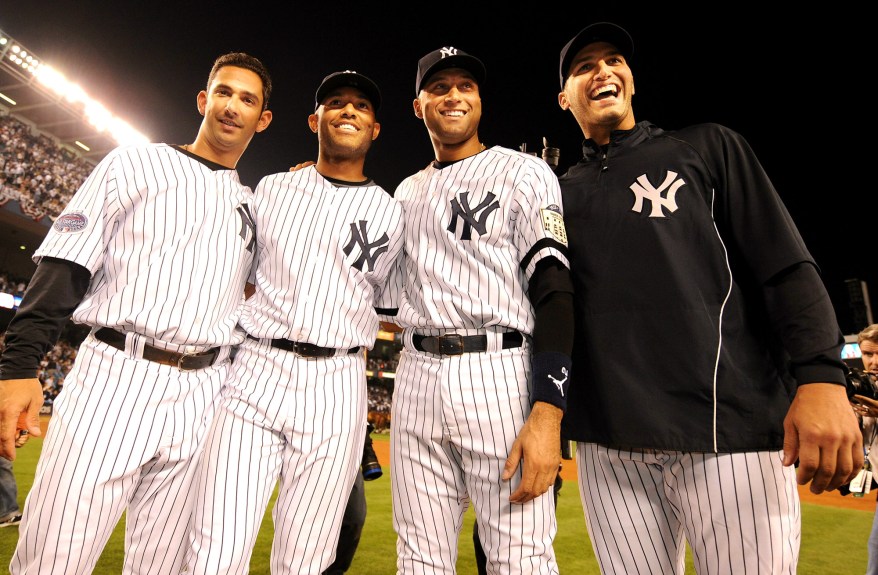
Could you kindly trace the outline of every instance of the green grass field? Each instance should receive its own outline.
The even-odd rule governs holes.
[[[802,503],[803,532],[798,573],[804,575],[848,574],[855,575],[865,572],[866,544],[874,515],[868,511],[854,510]],[[385,464],[383,477],[366,483],[368,514],[361,542],[349,575],[395,575],[395,536],[392,528],[389,469]],[[599,571],[591,549],[576,485],[568,480],[559,494],[557,513],[559,527],[555,545],[561,575],[598,575]],[[41,443],[41,439],[34,438],[19,450],[14,466],[19,488],[21,506],[31,485]],[[104,552],[95,572],[99,575],[117,574],[121,572],[123,545],[123,526],[120,522]],[[251,561],[251,574],[256,575],[269,575],[268,560],[273,532],[269,509]],[[472,538],[473,514],[469,510],[460,539],[460,551],[457,566],[461,575],[476,575]],[[17,539],[17,527],[0,528],[0,568],[5,572]],[[696,573],[687,557],[687,575]],[[387,435],[374,435],[375,441],[387,441]]]

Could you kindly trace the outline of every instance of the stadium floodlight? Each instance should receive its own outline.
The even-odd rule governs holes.
[[[147,137],[122,120],[116,117],[100,102],[91,98],[81,86],[67,80],[64,74],[43,62],[18,42],[0,31],[0,53],[6,54],[8,61],[36,79],[39,84],[67,102],[81,107],[80,111],[88,122],[100,132],[107,132],[119,145],[150,142]]]

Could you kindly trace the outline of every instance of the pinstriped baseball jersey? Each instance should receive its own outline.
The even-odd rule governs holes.
[[[258,260],[252,280],[257,289],[245,305],[240,324],[248,333],[259,338],[282,338],[338,349],[373,346],[378,328],[378,318],[373,307],[363,306],[362,302],[374,302],[402,248],[403,238],[402,207],[379,185],[351,186],[337,185],[322,176],[312,166],[302,170],[265,176],[256,188],[252,212],[257,225]]]
[[[195,524],[184,564],[191,574],[246,573],[260,524],[276,482],[280,481],[274,518],[277,537],[271,551],[272,573],[320,573],[332,562],[346,502],[357,473],[366,421],[365,357],[363,352],[316,359],[271,347],[269,340],[282,338],[341,350],[360,346],[373,348],[379,321],[374,304],[403,246],[403,210],[393,197],[376,184],[344,185],[323,177],[314,167],[264,177],[256,187],[252,212],[257,229],[257,258],[251,278],[256,290],[245,303],[240,325],[260,342],[246,340],[239,349],[218,413],[208,436],[196,494]],[[241,521],[228,522],[230,514]]]
[[[35,261],[47,256],[69,260],[87,268],[94,274],[87,294],[71,317],[77,322],[135,332],[166,343],[204,348],[239,343],[243,336],[235,330],[244,286],[254,255],[254,231],[247,204],[253,192],[240,182],[237,170],[212,168],[165,143],[117,148],[105,157],[81,186],[34,255]],[[181,193],[181,190],[198,190],[197,194]]]
[[[403,289],[401,295],[391,294],[389,299],[383,299],[381,307],[398,308],[397,316],[389,319],[401,327],[448,329],[464,334],[466,330],[497,326],[532,335],[535,314],[527,296],[528,279],[541,259],[550,255],[569,266],[564,250],[566,239],[561,210],[561,195],[557,179],[544,161],[520,152],[496,146],[440,169],[431,166],[405,179],[394,194],[406,210],[406,273],[394,272],[393,290]]]
[[[553,499],[549,492],[520,506],[508,503],[522,476],[504,482],[501,478],[506,459],[531,410],[531,351],[529,338],[519,347],[500,351],[499,338],[487,338],[489,352],[437,357],[411,348],[413,332],[477,334],[515,330],[532,335],[535,320],[533,307],[527,295],[528,281],[540,259],[552,256],[568,266],[564,250],[566,243],[558,181],[548,165],[538,158],[497,146],[440,168],[432,165],[402,181],[394,195],[405,209],[405,252],[379,307],[398,310],[390,320],[405,328],[405,346],[400,357],[392,407],[391,468],[404,470],[391,476],[398,573],[453,574],[457,553],[457,537],[465,510],[471,499],[479,525],[479,536],[491,564],[503,572],[558,574],[552,544],[556,531]]]

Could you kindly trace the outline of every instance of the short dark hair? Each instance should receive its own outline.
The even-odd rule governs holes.
[[[228,66],[238,67],[252,71],[260,77],[263,87],[263,102],[262,111],[267,110],[272,90],[272,83],[270,75],[267,69],[259,59],[242,52],[232,52],[220,56],[215,60],[208,79],[207,86],[208,91],[218,71],[222,68]]]

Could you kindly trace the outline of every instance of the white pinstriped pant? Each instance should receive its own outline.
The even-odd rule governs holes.
[[[464,513],[472,499],[490,574],[558,574],[552,543],[557,529],[552,491],[524,505],[510,504],[509,497],[521,480],[520,472],[507,483],[500,478],[511,446],[529,414],[530,351],[526,347],[483,353],[470,353],[444,358],[404,349],[397,370],[392,406],[391,429],[391,476],[394,529],[397,533],[397,573],[408,575],[454,574]]]
[[[124,574],[162,575],[179,572],[190,517],[194,476],[200,446],[229,368],[227,360],[206,369],[183,372],[174,367],[134,358],[132,353],[117,350],[89,335],[80,347],[74,367],[66,377],[62,393],[57,398],[32,487],[28,495],[19,532],[18,545],[10,567],[10,573],[42,575],[51,574],[75,575],[91,573],[106,543],[122,515],[126,511]]]
[[[690,545],[698,575],[765,575],[796,574],[801,536],[801,514],[794,467],[783,467],[781,451],[718,454],[651,450],[619,450],[591,443],[577,443],[577,458],[580,492],[594,551],[603,575],[632,573],[663,575],[684,573],[685,543]]]
[[[205,443],[205,449],[197,480],[190,545],[185,556],[183,573],[210,575],[247,573],[258,532],[273,491],[279,479],[279,490],[273,513],[275,531],[269,566],[273,575],[318,575],[333,562],[345,507],[360,465],[366,426],[366,381],[364,353],[358,353],[327,358],[304,358],[249,339],[239,347],[228,384],[223,388],[222,400]]]

